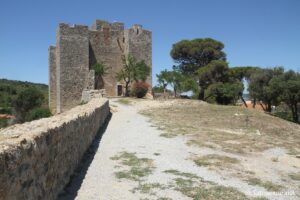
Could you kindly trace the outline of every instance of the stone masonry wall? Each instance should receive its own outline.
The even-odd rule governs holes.
[[[75,25],[74,27],[64,24],[60,24],[58,29],[57,42],[57,64],[59,80],[59,104],[56,112],[63,112],[79,104],[80,104],[81,96],[82,92],[85,88],[89,77],[89,49],[88,28],[87,26]]]
[[[92,142],[99,129],[109,114],[109,104],[107,99],[92,99],[89,103],[74,108],[61,114],[46,118],[18,125],[14,125],[5,129],[0,130],[0,200],[7,200],[34,199],[41,200],[54,200],[69,181],[71,175],[77,166],[85,152]]]
[[[109,23],[105,21],[100,20],[96,20],[96,21],[89,32],[90,48],[90,66],[92,66],[96,63],[102,63],[105,65],[107,73],[103,77],[104,83],[104,87],[106,91],[109,96],[117,96],[117,85],[118,83],[115,77],[117,72],[119,72],[123,66],[122,59],[122,55],[124,55],[123,49],[124,43],[123,37],[124,33],[124,23]],[[100,88],[94,88],[97,89],[102,89]]]
[[[49,55],[49,107],[52,113],[56,113],[56,109],[57,105],[56,103],[57,97],[57,88],[56,81],[57,83],[56,68],[56,47],[52,46],[50,46],[48,51]]]
[[[152,86],[152,34],[149,30],[144,30],[141,25],[134,25],[133,27],[125,31],[126,45],[127,45],[126,50],[125,49],[126,54],[130,54],[134,57],[139,61],[144,60],[147,65],[150,66],[151,71],[150,72],[150,76],[148,77],[146,82],[150,84],[150,89]]]

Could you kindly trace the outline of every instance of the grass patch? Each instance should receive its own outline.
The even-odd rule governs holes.
[[[9,120],[11,119],[0,118],[0,128],[4,128],[8,126],[9,124]]]
[[[171,134],[167,132],[165,133],[160,134],[161,137],[169,138],[173,138],[177,136],[175,134]]]
[[[184,195],[189,197],[195,200],[203,200],[201,199],[210,200],[214,200],[218,199],[227,200],[237,199],[244,200],[248,200],[247,196],[236,189],[231,187],[227,187],[218,185],[215,183],[209,181],[205,181],[200,177],[195,174],[183,172],[178,171],[178,170],[171,169],[169,170],[164,171],[164,173],[172,174],[178,177],[173,179],[174,183],[172,183],[169,187],[173,188],[173,189],[180,192]]]
[[[128,168],[117,172],[115,172],[116,177],[120,179],[127,179],[136,181],[140,181],[141,179],[142,178],[152,174],[154,168],[153,166],[153,162],[151,159],[145,158],[140,158],[135,155],[135,153],[123,152],[120,153],[120,154],[110,158],[113,160],[119,161],[119,162],[123,167],[127,167]]]
[[[167,187],[159,183],[141,183],[140,181],[139,185],[132,190],[133,193],[136,193],[137,191],[141,193],[154,195],[156,194],[154,190],[157,189],[163,190]]]
[[[207,155],[195,158],[194,161],[198,166],[202,166],[206,167],[211,166],[222,168],[222,167],[231,166],[232,164],[236,164],[240,162],[239,161],[238,159],[226,156],[222,156],[217,154],[209,154]]]
[[[117,102],[125,105],[129,105],[133,102],[128,99],[124,98],[121,98],[117,100]]]
[[[178,176],[180,176],[188,178],[198,178],[196,179],[201,178],[195,174],[183,172],[178,171],[178,170],[171,169],[169,170],[165,170],[164,173],[167,173],[172,174]]]
[[[234,199],[237,200],[244,200],[248,199],[245,194],[244,194],[233,188],[229,187],[220,186],[216,186],[200,185],[193,181],[189,179],[180,178],[176,178],[175,181],[175,190],[176,190],[189,197],[195,200],[205,199],[206,200],[217,200],[215,199],[230,200]]]
[[[88,103],[88,102],[85,101],[81,101],[79,105],[84,105]]]
[[[299,174],[293,173],[295,174],[289,174],[289,176],[292,180],[299,181],[300,181],[300,172]]]
[[[247,182],[251,185],[255,185],[265,188],[266,190],[276,192],[281,190],[282,188],[283,190],[283,186],[279,185],[277,185],[269,181],[265,181],[265,182],[258,178],[251,178],[247,179]]]

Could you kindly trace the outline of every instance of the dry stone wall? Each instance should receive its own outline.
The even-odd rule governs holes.
[[[103,125],[109,114],[109,104],[107,99],[103,98],[101,99],[92,99],[89,103],[74,108],[61,114],[46,118],[18,125],[14,125],[5,129],[0,130],[0,199],[18,200],[23,199],[34,199],[53,200],[69,181],[71,175],[77,167],[85,152],[92,142],[101,126]]]

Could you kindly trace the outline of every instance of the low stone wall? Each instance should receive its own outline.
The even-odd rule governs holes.
[[[82,95],[81,102],[84,102],[85,103],[90,101],[91,99],[96,98],[101,98],[106,97],[106,91],[105,89],[101,89],[99,90],[83,90]]]
[[[5,129],[0,130],[0,199],[19,200],[24,199],[51,200],[55,199],[69,181],[70,177],[78,165],[84,154],[92,142],[100,128],[104,123],[109,114],[109,104],[107,99],[104,98],[100,99],[93,99],[88,103],[52,117],[38,120],[18,125],[14,125]]]

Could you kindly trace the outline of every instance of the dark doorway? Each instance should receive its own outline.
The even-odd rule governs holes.
[[[122,96],[123,90],[123,89],[122,85],[118,85],[117,88],[117,94],[118,96]]]

